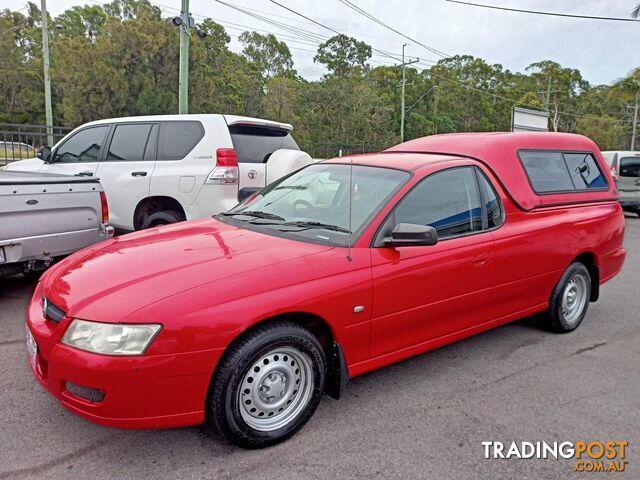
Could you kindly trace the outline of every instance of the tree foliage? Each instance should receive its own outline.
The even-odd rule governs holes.
[[[364,69],[367,61],[372,57],[372,50],[370,46],[363,42],[347,36],[342,33],[332,37],[320,45],[313,61],[324,64],[331,73],[338,76],[345,76],[357,69]]]
[[[363,145],[362,149],[379,149],[399,141],[401,66],[369,66],[373,48],[365,43],[345,35],[335,35],[318,46],[314,61],[325,66],[328,73],[315,82],[297,76],[289,47],[272,35],[246,31],[239,37],[244,49],[239,55],[229,49],[230,37],[221,25],[208,18],[198,24],[207,34],[206,38],[190,37],[189,109],[193,113],[230,113],[264,117],[293,124],[300,145]],[[588,84],[579,71],[546,59],[532,64],[522,73],[513,72],[474,56],[460,55],[444,59],[423,70],[407,67],[405,138],[460,131],[508,131],[513,105],[549,111],[551,130],[582,133],[594,138],[602,148],[628,148],[631,134],[632,106],[640,95],[640,68],[611,86]],[[49,22],[54,123],[72,127],[97,118],[177,112],[179,40],[178,30],[147,0],[116,0],[104,5],[73,6]],[[0,11],[0,122],[44,123],[40,10],[31,2],[25,12]]]
[[[274,34],[263,35],[257,32],[243,32],[239,38],[244,47],[242,52],[249,62],[253,63],[258,70],[267,81],[275,75],[281,75],[287,73],[293,73],[293,60],[289,49],[285,42],[278,41]]]

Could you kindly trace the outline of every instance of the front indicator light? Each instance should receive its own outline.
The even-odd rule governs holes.
[[[123,356],[142,355],[163,326],[155,324],[116,324],[93,322],[84,320],[74,319],[62,338],[62,343],[75,348],[99,354]]]

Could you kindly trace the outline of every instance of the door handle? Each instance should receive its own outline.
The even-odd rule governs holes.
[[[489,254],[484,253],[477,256],[473,259],[473,263],[477,265],[484,265],[488,262],[489,258]]]
[[[143,177],[147,175],[147,172],[145,171],[136,171],[131,173],[131,176],[136,177]]]
[[[89,171],[85,171],[77,173],[76,172],[75,176],[93,176],[93,172]]]

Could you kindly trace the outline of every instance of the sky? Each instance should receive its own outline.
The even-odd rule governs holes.
[[[350,0],[356,5],[393,28],[420,42],[448,55],[467,54],[483,58],[489,63],[498,63],[512,71],[523,71],[531,63],[549,59],[567,67],[579,69],[586,80],[593,84],[609,84],[621,78],[640,65],[640,23],[564,18],[493,10],[451,3],[444,0]],[[338,0],[276,0],[281,4],[333,29],[366,42],[377,50],[371,61],[372,66],[399,63],[394,57],[400,58],[403,43],[407,43],[406,57],[421,58],[418,67],[425,67],[442,57],[361,15]],[[196,22],[207,16],[223,24],[232,39],[230,49],[239,52],[241,48],[236,37],[243,31],[252,30],[273,33],[289,45],[298,71],[305,79],[316,80],[325,73],[323,67],[312,62],[319,40],[310,40],[308,35],[290,32],[212,0],[190,0],[190,10]],[[639,0],[470,0],[474,2],[516,8],[585,15],[629,18],[629,13]],[[335,33],[302,18],[268,0],[224,0],[240,8],[251,9],[250,13],[306,31],[326,39]],[[104,0],[48,0],[47,8],[54,17],[73,5],[108,3]],[[164,16],[176,16],[181,4],[179,0],[150,0],[162,9]],[[27,4],[25,0],[0,0],[0,8],[21,9]]]

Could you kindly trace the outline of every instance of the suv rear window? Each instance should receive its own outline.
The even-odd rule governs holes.
[[[619,173],[620,177],[632,177],[636,178],[640,177],[640,157],[625,157],[620,159],[620,166]]]
[[[265,163],[273,152],[279,149],[288,149],[299,150],[298,146],[293,138],[286,129],[246,125],[230,125],[229,129],[234,147],[236,151],[238,161],[242,163]]]
[[[203,137],[205,132],[202,124],[198,121],[166,121],[160,123],[160,131],[157,149],[157,160],[180,160],[186,157],[189,153],[200,141]]]
[[[520,159],[533,189],[537,193],[546,193],[569,192],[607,188],[608,184],[592,154],[588,152],[554,152],[529,150],[519,152]]]

